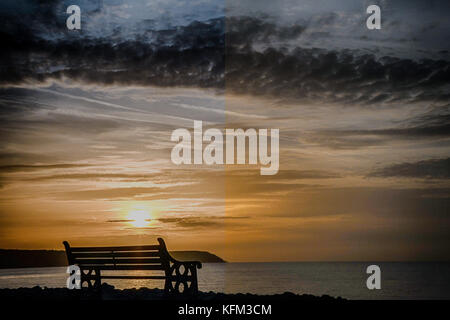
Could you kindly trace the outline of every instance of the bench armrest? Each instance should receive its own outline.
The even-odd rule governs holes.
[[[188,266],[196,267],[197,269],[201,269],[202,267],[202,263],[199,261],[180,261],[172,257],[168,251],[164,241],[162,238],[158,238],[158,241],[161,246],[165,252],[169,260],[173,263],[178,264],[182,264]]]

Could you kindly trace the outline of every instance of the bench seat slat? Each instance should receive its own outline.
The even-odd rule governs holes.
[[[137,276],[117,275],[102,275],[101,278],[104,279],[178,279],[188,281],[192,278],[189,276],[184,276],[182,275],[174,277],[169,277],[161,275],[162,276]],[[85,274],[84,278],[89,279],[96,279],[95,275],[91,276],[86,276]]]
[[[160,257],[161,254],[157,251],[139,251],[137,252],[74,252],[72,255],[75,259],[80,258],[88,258],[115,257],[143,257],[141,258],[148,257]]]
[[[70,248],[72,252],[96,252],[115,251],[115,252],[122,251],[142,251],[159,250],[161,247],[158,245],[147,245],[143,246],[129,246],[107,247],[72,247]]]
[[[118,265],[114,266],[114,265],[92,264],[78,264],[81,269],[89,269],[110,270],[165,270],[165,268],[161,265]]]
[[[105,275],[107,276],[102,276],[103,279],[165,279],[168,277],[164,276],[124,276],[116,275],[118,276],[109,275]]]
[[[123,264],[161,264],[162,260],[158,258],[139,258],[131,259],[127,258],[123,259],[109,259],[111,258],[103,259],[92,259],[90,258],[86,259],[82,259],[76,258],[74,262],[76,263],[85,265],[86,264],[114,264],[118,265]]]

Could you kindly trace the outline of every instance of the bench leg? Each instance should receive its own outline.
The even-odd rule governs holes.
[[[169,294],[172,290],[171,291],[172,287],[171,281],[169,277],[166,277],[165,282],[164,288],[164,292],[165,294]]]
[[[88,290],[96,290],[96,291],[101,289],[101,273],[99,269],[89,269],[87,270],[82,270],[81,283],[83,287],[83,283],[87,282],[87,286]]]
[[[198,294],[198,288],[197,271],[195,265],[189,265],[178,262],[172,264],[168,270],[166,270],[165,289],[164,289],[166,294],[176,294],[174,295],[183,294],[187,295],[192,294]],[[180,266],[184,266],[184,270],[180,270]]]
[[[165,294],[173,294],[177,295],[182,294],[186,295],[193,294],[197,294],[198,292],[198,287],[197,278],[193,277],[187,280],[182,280],[178,279],[175,277],[170,277],[165,279],[165,284],[164,288]],[[179,291],[182,290],[184,291]]]
[[[198,284],[197,275],[197,271],[196,267],[192,267],[194,268],[191,268],[192,275],[191,286],[191,293],[193,294],[197,294],[198,292]]]
[[[95,276],[94,289],[96,290],[100,290],[101,288],[101,271],[98,269],[96,269],[95,272]]]

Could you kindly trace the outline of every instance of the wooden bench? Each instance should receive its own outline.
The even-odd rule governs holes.
[[[201,269],[202,265],[199,261],[179,261],[171,257],[162,238],[158,238],[159,245],[131,246],[107,247],[71,247],[67,241],[63,242],[66,252],[69,265],[76,265],[80,267],[81,275],[81,282],[82,288],[86,282],[89,289],[101,289],[101,279],[165,279],[164,291],[169,294],[173,293],[194,294],[198,292],[197,272],[197,268]],[[108,270],[157,270],[164,271],[164,274],[158,275],[104,275],[100,272]]]

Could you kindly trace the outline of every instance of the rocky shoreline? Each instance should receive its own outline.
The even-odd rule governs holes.
[[[212,292],[200,292],[194,297],[172,296],[166,296],[162,289],[139,288],[125,289],[117,289],[110,285],[104,283],[100,292],[96,293],[85,290],[70,290],[66,288],[51,288],[41,287],[10,289],[0,289],[0,300],[6,300],[10,299],[17,300],[58,300],[62,301],[81,300],[158,300],[162,301],[169,300],[187,300],[217,302],[222,301],[275,301],[324,302],[343,301],[344,299],[339,297],[335,298],[327,295],[319,296],[304,294],[300,295],[288,292],[281,294],[268,295],[246,294],[241,293],[235,294],[229,294]]]

